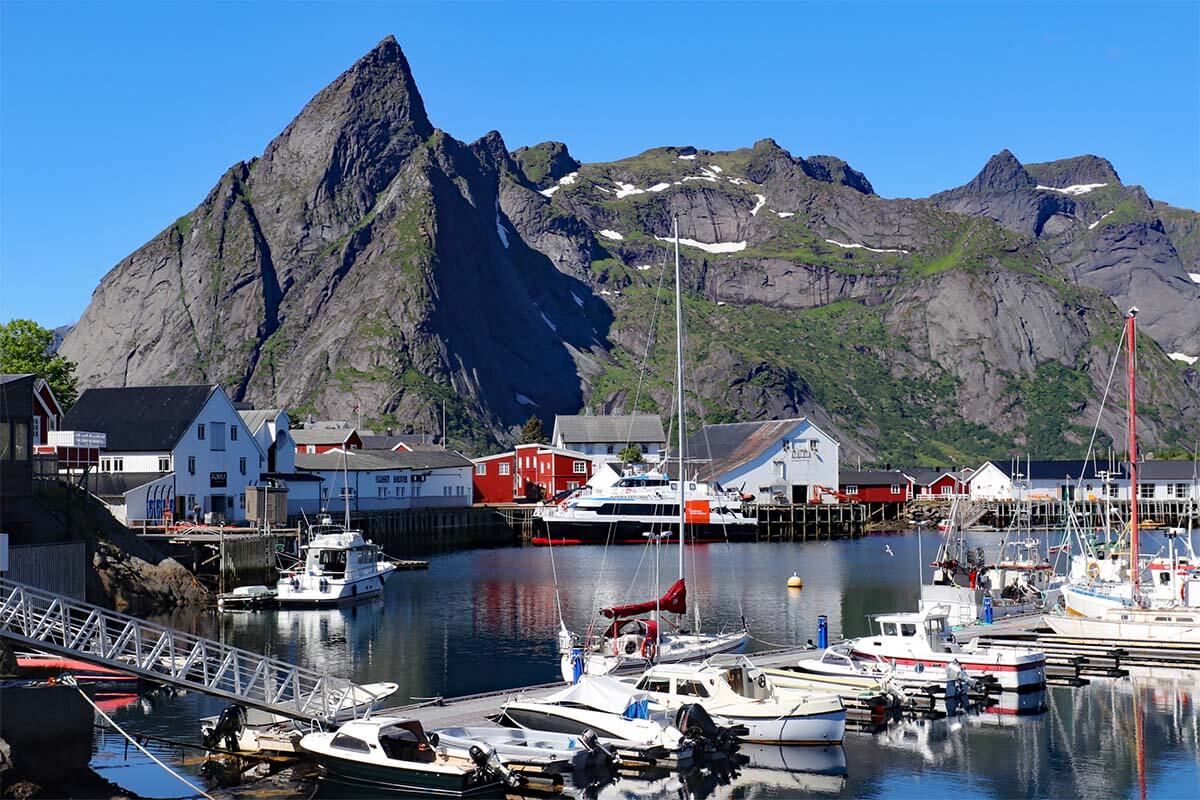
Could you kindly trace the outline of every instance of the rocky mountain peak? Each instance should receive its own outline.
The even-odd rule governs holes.
[[[1032,189],[1037,182],[1030,176],[1021,163],[1009,150],[1005,149],[990,158],[983,168],[965,188],[971,194],[985,194],[1006,193],[1026,188]]]
[[[850,167],[847,162],[834,156],[818,155],[803,159],[804,171],[812,178],[826,182],[844,185],[854,189],[864,194],[873,195],[874,191],[871,184],[864,174]]]
[[[548,141],[529,147],[521,147],[512,153],[513,159],[517,162],[528,179],[540,188],[544,188],[555,183],[564,176],[579,169],[580,163],[571,156],[565,143]]]
[[[1054,161],[1027,165],[1026,170],[1036,180],[1038,185],[1060,188],[1071,186],[1082,186],[1102,184],[1112,186],[1121,186],[1121,180],[1112,164],[1106,159],[1093,155],[1083,155]]]

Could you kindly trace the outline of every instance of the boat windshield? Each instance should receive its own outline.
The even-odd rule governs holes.
[[[379,736],[380,744],[386,756],[390,759],[430,763],[436,760],[436,754],[428,742],[419,722],[412,721],[389,726],[381,730]]]
[[[946,619],[941,617],[931,619],[926,622],[926,629],[933,634],[943,634],[946,630]]]

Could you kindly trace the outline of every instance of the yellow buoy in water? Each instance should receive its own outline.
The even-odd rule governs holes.
[[[794,572],[793,575],[788,579],[787,584],[788,588],[803,588],[803,582],[801,578]]]

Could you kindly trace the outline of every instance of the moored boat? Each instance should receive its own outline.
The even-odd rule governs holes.
[[[990,648],[979,646],[974,642],[961,647],[948,628],[948,610],[934,607],[919,613],[881,615],[874,618],[880,627],[880,633],[850,641],[851,654],[860,658],[876,658],[903,667],[918,669],[938,668],[945,669],[955,662],[972,678],[993,678],[1003,690],[1022,691],[1037,689],[1045,685],[1045,655],[1039,651],[1013,648]]]
[[[370,597],[381,593],[387,579],[395,570],[395,565],[383,558],[379,547],[365,540],[360,531],[334,526],[326,516],[312,529],[308,544],[303,547],[304,559],[297,567],[280,575],[275,591],[275,602],[280,606],[303,605],[328,605]]]
[[[744,741],[764,744],[821,745],[840,744],[845,736],[846,711],[837,694],[796,690],[778,691],[765,673],[744,658],[716,658],[699,664],[658,665],[646,671],[636,682],[636,688],[649,694],[653,700],[670,709],[693,703],[701,705],[718,723],[743,727],[746,731],[738,736]]]

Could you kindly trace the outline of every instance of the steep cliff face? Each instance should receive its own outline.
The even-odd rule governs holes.
[[[371,424],[420,429],[436,424],[445,405],[452,438],[470,446],[508,439],[527,416],[593,410],[670,409],[674,319],[670,311],[673,220],[681,232],[693,417],[724,421],[807,413],[840,436],[848,456],[952,463],[1017,449],[1047,456],[1077,452],[1091,423],[1120,323],[1118,305],[1141,304],[1147,332],[1169,349],[1199,355],[1196,291],[1180,256],[1195,258],[1195,212],[1161,208],[1094,156],[1023,166],[1007,151],[993,158],[971,184],[922,201],[879,198],[865,176],[834,156],[795,157],[769,138],[736,152],[665,146],[616,162],[583,165],[556,141],[510,151],[495,131],[468,145],[432,127],[401,48],[390,37],[316,96],[260,157],[231,167],[200,205],[111,270],[62,346],[86,385],[198,380],[222,382],[237,399],[344,417],[357,405]],[[1146,340],[1148,439],[1173,444],[1195,417],[1198,379]]]

